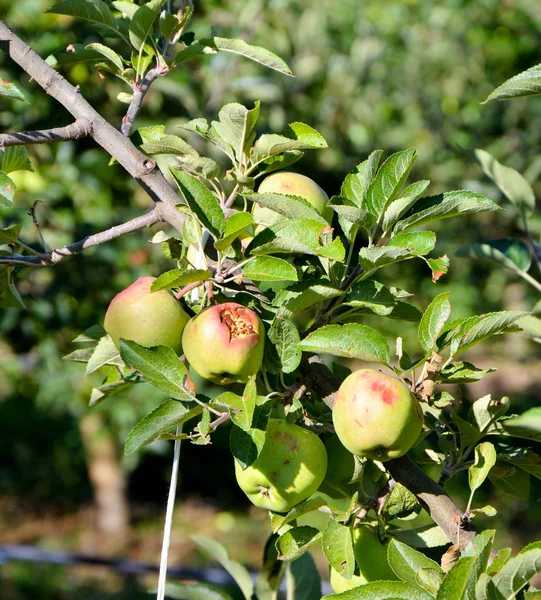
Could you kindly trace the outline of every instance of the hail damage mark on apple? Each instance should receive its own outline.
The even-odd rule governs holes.
[[[397,390],[391,385],[389,385],[387,381],[379,380],[373,380],[370,384],[370,388],[377,396],[380,400],[386,404],[393,405],[397,398]]]
[[[226,325],[229,331],[229,335],[230,341],[237,338],[244,338],[257,333],[246,309],[238,307],[226,306],[220,311],[220,321]]]

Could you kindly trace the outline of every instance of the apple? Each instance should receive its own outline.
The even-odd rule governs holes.
[[[358,486],[349,483],[353,475],[355,467],[355,461],[354,457],[343,445],[337,435],[333,434],[327,434],[323,440],[327,452],[328,462],[327,470],[323,481],[318,491],[323,493],[332,498],[339,499],[345,498],[349,500],[356,490]]]
[[[190,320],[185,327],[182,339],[182,344],[185,356],[191,366],[200,376],[217,384],[224,385],[236,382],[246,383],[249,377],[256,374],[262,364],[265,336],[263,324],[254,311],[233,301],[207,307]]]
[[[143,346],[149,347],[159,345],[169,346],[179,354],[182,352],[182,333],[190,317],[183,309],[181,305],[168,290],[162,290],[155,292],[151,292],[151,285],[155,281],[155,277],[141,277],[128,287],[116,295],[111,302],[105,316],[104,327],[118,348],[120,338],[134,341]]]
[[[255,506],[276,512],[287,512],[297,504],[312,495],[319,487],[324,477],[327,466],[327,456],[324,444],[317,435],[304,428],[281,419],[270,419],[268,423],[265,442],[257,459],[243,471],[239,462],[235,460],[235,471],[238,484]]]
[[[352,373],[344,380],[339,389],[334,403],[332,416],[336,433],[343,445],[353,454],[380,461],[384,461],[399,457],[406,453],[418,439],[423,423],[423,414],[419,403],[405,384],[396,378],[373,369],[362,369]]]
[[[332,220],[333,213],[332,209],[325,207],[329,199],[324,190],[311,179],[303,175],[292,172],[278,172],[267,177],[263,180],[258,189],[258,193],[262,194],[267,193],[275,193],[279,194],[300,196],[306,200],[329,222]],[[254,203],[253,210],[254,221],[260,226],[256,228],[256,233],[269,226],[283,219],[283,215],[264,207]]]
[[[366,525],[361,525],[353,530],[354,553],[357,565],[359,569],[359,575],[354,575],[351,579],[347,579],[331,567],[330,574],[330,583],[336,594],[373,581],[384,580],[396,580],[397,576],[392,569],[387,559],[387,546],[381,542],[376,530],[370,526]]]

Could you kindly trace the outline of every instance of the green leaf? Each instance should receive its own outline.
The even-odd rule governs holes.
[[[418,332],[418,338],[421,345],[425,352],[429,352],[435,348],[436,341],[449,317],[451,313],[451,305],[449,301],[450,292],[446,292],[437,296],[430,304],[424,313],[419,325]]]
[[[244,194],[247,199],[260,205],[268,208],[290,219],[304,219],[316,221],[328,227],[327,221],[321,216],[317,210],[310,205],[308,201],[301,197],[274,193],[265,193],[263,194]]]
[[[217,250],[222,251],[229,247],[238,236],[248,227],[253,224],[253,218],[251,214],[246,212],[239,212],[231,215],[225,222],[225,228],[223,238],[214,244]]]
[[[285,373],[291,373],[299,366],[302,355],[302,351],[300,345],[300,337],[297,329],[291,321],[280,318],[276,318],[273,322],[267,334],[270,341],[276,349],[282,371]]]
[[[509,79],[492,92],[485,101],[485,103],[512,98],[536,95],[541,93],[541,65],[537,65]]]
[[[444,256],[435,259],[429,258],[427,260],[428,265],[432,271],[432,279],[433,283],[437,283],[441,276],[447,274],[450,262],[447,255],[442,255]]]
[[[216,49],[241,55],[269,68],[280,72],[286,75],[293,75],[288,65],[278,56],[264,48],[247,44],[244,40],[238,39],[231,39],[218,37],[214,37],[213,40]]]
[[[321,581],[318,570],[313,559],[310,554],[306,553],[289,565],[289,569],[286,575],[287,579],[287,586],[291,593],[291,598],[298,600],[321,600]]]
[[[88,375],[94,372],[104,365],[123,367],[124,363],[121,358],[119,350],[116,347],[110,336],[106,335],[100,339],[93,351],[92,355],[89,359],[87,365],[85,375]]]
[[[492,155],[485,151],[480,149],[475,149],[471,152],[481,165],[485,173],[498,187],[508,199],[526,219],[533,214],[535,207],[535,195],[531,186],[525,178],[517,171],[498,162]]]
[[[371,272],[388,265],[415,257],[406,248],[386,246],[384,247],[374,247],[370,248],[366,247],[361,248],[359,254],[359,263],[366,272]]]
[[[415,528],[399,530],[393,532],[393,535],[408,545],[419,548],[430,548],[443,546],[449,544],[449,539],[447,536],[439,526],[431,524]]]
[[[468,190],[458,190],[420,199],[405,217],[405,218],[397,223],[394,228],[395,232],[406,231],[434,221],[462,215],[488,211],[501,211],[502,209],[496,204],[484,196]]]
[[[351,223],[357,224],[365,230],[369,232],[375,223],[375,217],[371,213],[356,206],[349,200],[341,196],[333,196],[327,204],[326,206],[330,207],[338,214]]]
[[[262,175],[266,175],[276,171],[284,169],[299,161],[304,155],[304,153],[298,150],[294,150],[290,151],[287,151],[281,154],[273,155],[259,165],[259,173]]]
[[[367,159],[355,167],[346,177],[341,187],[340,195],[348,200],[355,206],[369,213],[366,201],[367,192],[372,181],[377,171],[380,158],[382,154],[382,150],[376,150],[371,153]]]
[[[500,435],[507,435],[537,441],[541,441],[541,407],[535,407],[526,411],[522,414],[516,417],[504,419],[496,422],[488,433]]]
[[[213,122],[213,127],[228,144],[233,148],[236,158],[240,165],[246,164],[248,154],[255,137],[254,129],[259,115],[259,109],[260,103],[256,100],[254,108],[250,110],[238,103],[231,103],[222,107],[219,112],[219,122]]]
[[[149,444],[158,439],[160,435],[169,431],[192,418],[201,414],[203,409],[200,405],[187,404],[173,400],[166,400],[153,411],[142,419],[131,431],[126,441],[124,451],[126,455],[130,455],[142,447]]]
[[[145,381],[160,391],[175,399],[189,401],[194,399],[190,392],[186,389],[184,383],[187,376],[186,368],[172,349],[165,346],[158,346],[151,348],[146,348],[132,341],[120,339],[120,353],[123,360],[128,366],[139,371]]]
[[[185,160],[189,158],[198,159],[198,155],[194,148],[177,135],[165,134],[145,142],[140,147],[141,151],[148,155],[170,154],[183,156]]]
[[[0,245],[7,244],[17,244],[18,240],[21,229],[21,224],[12,225],[4,229],[0,229]]]
[[[26,147],[22,146],[12,146],[4,149],[1,155],[0,169],[3,173],[8,174],[15,171],[24,170],[33,171],[27,152]]]
[[[328,562],[336,571],[347,579],[349,579],[353,576],[355,567],[355,561],[353,539],[351,528],[341,524],[330,518],[323,532],[321,547]]]
[[[393,581],[375,581],[338,594],[332,594],[323,596],[322,600],[433,600],[433,596],[419,587],[405,582]],[[458,595],[452,598],[458,600]]]
[[[11,207],[16,187],[14,183],[4,172],[0,171],[0,206]]]
[[[5,308],[26,308],[26,307],[12,280],[12,274],[14,269],[10,267],[11,268],[0,268],[0,307]]]
[[[541,572],[541,547],[532,545],[532,549],[525,548],[516,556],[510,559],[492,579],[492,584],[506,600],[513,600],[521,589],[522,590],[535,575]]]
[[[231,413],[231,418],[232,422],[244,431],[249,432],[252,427],[252,423],[255,409],[256,406],[257,392],[256,386],[254,378],[250,378],[244,390],[242,398],[242,404],[240,410]]]
[[[279,555],[278,558],[282,560],[295,560],[304,554],[319,542],[323,535],[318,529],[308,526],[299,526],[288,530],[280,536],[276,543]]]
[[[203,183],[188,173],[171,169],[171,172],[175,178],[185,198],[188,205],[200,221],[204,227],[208,229],[213,235],[217,239],[221,237],[225,230],[225,221],[223,212],[217,199]]]
[[[526,471],[506,463],[498,462],[489,475],[489,480],[500,490],[508,494],[519,498],[525,501],[529,500],[530,484],[530,476]]]
[[[490,565],[486,569],[487,574],[491,576],[496,574],[507,561],[511,556],[513,550],[510,547],[506,548],[499,549],[497,554],[494,558]]]
[[[345,260],[345,249],[341,240],[338,236],[333,241],[317,249],[318,256],[326,257],[333,261],[342,262]]]
[[[289,254],[294,253],[298,253],[316,255],[316,250],[321,247],[320,235],[326,226],[322,222],[308,219],[285,219],[268,227],[256,235],[249,245],[246,250],[246,254],[258,255],[267,254],[285,253]]]
[[[354,307],[364,307],[368,308],[373,312],[381,316],[388,315],[391,313],[396,305],[396,300],[390,290],[378,281],[372,280],[362,280],[355,283],[347,294],[343,300],[342,305]]]
[[[207,270],[191,269],[193,270],[173,269],[162,274],[151,284],[151,292],[178,287],[182,287],[188,284],[209,279],[213,274]]]
[[[51,13],[68,15],[102,25],[116,32],[118,28],[115,20],[107,4],[102,0],[62,0],[50,8],[47,12]]]
[[[131,20],[139,7],[135,4],[130,1],[118,0],[113,0],[111,3],[112,6],[122,13]]]
[[[502,238],[495,240],[487,240],[482,242],[464,245],[457,250],[457,255],[475,259],[486,260],[502,265],[515,272],[526,272],[530,269],[531,263],[531,259],[529,246],[522,240],[515,238]]]
[[[314,280],[307,280],[291,285],[286,289],[279,291],[273,301],[273,305],[280,307],[279,316],[288,318],[311,307],[342,295],[343,291],[334,287],[329,280],[323,279],[316,279]]]
[[[165,585],[165,597],[172,600],[233,600],[223,587],[218,587],[207,583],[189,580],[191,581],[185,581],[173,583],[170,582]]]
[[[415,585],[419,585],[418,579],[418,573],[420,569],[434,569],[437,575],[434,579],[438,582],[436,586],[427,588],[421,585],[434,596],[445,574],[437,563],[420,552],[395,539],[391,539],[388,545],[387,552],[387,556],[389,564],[397,576],[403,581]]]
[[[324,148],[328,147],[324,138],[314,129],[303,123],[295,122],[288,125],[288,129],[278,134],[264,134],[259,137],[252,150],[251,157],[252,161],[257,162],[267,161],[271,156],[286,152],[303,150]]]
[[[256,281],[298,281],[298,277],[297,272],[294,266],[285,260],[276,257],[268,256],[259,256],[249,262],[244,266],[242,271],[244,277]]]
[[[423,232],[400,233],[392,237],[388,242],[387,247],[398,247],[406,250],[413,256],[418,256],[425,255],[431,251],[434,247],[436,242],[436,236],[434,232],[428,231],[421,231]]]
[[[386,516],[387,520],[397,518],[401,519],[409,516],[413,513],[420,511],[420,506],[417,501],[416,496],[400,483],[396,483],[390,494],[386,500],[382,509],[383,514]]]
[[[474,464],[468,469],[469,485],[470,489],[472,492],[479,488],[485,480],[493,466],[496,464],[497,455],[494,446],[489,442],[484,442],[475,447],[475,455]]]
[[[318,509],[326,505],[326,501],[320,496],[314,496],[298,504],[285,514],[275,513],[271,513],[270,518],[271,525],[273,533],[279,531],[283,526],[308,513]]]
[[[270,412],[270,402],[262,404],[256,404],[252,419],[252,428],[246,431],[235,425],[232,426],[230,434],[230,448],[234,457],[239,463],[243,470],[252,464],[257,458],[263,447],[265,442],[266,430]]]
[[[379,217],[399,194],[408,176],[416,157],[416,151],[413,147],[406,150],[398,152],[392,155],[383,163],[369,187],[366,196],[366,207],[374,216]]]
[[[6,81],[0,78],[0,96],[23,101],[28,104],[30,104],[30,100],[22,89],[17,84]]]
[[[525,316],[528,313],[517,311],[502,311],[500,312],[488,313],[484,315],[471,317],[463,320],[454,321],[448,324],[437,341],[438,348],[441,349],[451,344],[451,353],[453,356],[471,346],[492,336],[510,331],[518,331],[514,323],[519,319]]]
[[[488,374],[495,371],[497,369],[490,368],[483,370],[468,362],[462,361],[457,361],[450,363],[438,372],[437,381],[440,383],[472,383],[480,380]]]
[[[220,172],[220,167],[215,161],[209,158],[205,157],[186,155],[181,156],[177,155],[176,159],[176,163],[180,169],[188,172],[198,177],[203,177],[206,179],[213,179],[219,176]]]
[[[476,562],[476,556],[466,556],[459,559],[445,576],[438,591],[437,600],[467,600],[475,600],[469,593],[469,588],[471,584],[471,580],[472,570]]]
[[[504,397],[500,400],[493,400],[490,394],[481,398],[474,402],[470,409],[468,419],[472,424],[476,426],[478,430],[482,433],[486,432],[491,424],[497,419],[504,415],[509,406],[509,398]]]
[[[498,452],[498,460],[501,461],[508,462],[514,466],[522,469],[539,479],[541,479],[541,456],[527,448],[513,448],[505,446],[502,447],[508,449],[506,453]]]
[[[91,43],[86,46],[86,49],[92,50],[98,53],[103,56],[116,66],[120,71],[124,71],[124,65],[121,56],[114,51],[110,48],[100,43]]]
[[[254,588],[250,574],[246,568],[239,563],[230,559],[226,550],[222,545],[215,541],[203,536],[191,536],[191,539],[201,548],[213,557],[216,561],[220,563],[223,567],[233,578],[239,586],[246,600],[251,600]]]
[[[343,325],[328,325],[320,328],[307,336],[300,344],[303,351],[328,354],[344,357],[355,358],[369,362],[389,363],[390,357],[389,347],[383,335],[375,330],[361,324],[347,324]]]
[[[384,232],[389,231],[392,227],[417,201],[422,195],[431,181],[425,180],[421,180],[410,185],[405,189],[404,189],[400,197],[393,201],[384,212],[382,223],[382,228]]]
[[[129,38],[134,48],[138,51],[142,50],[148,37],[153,34],[154,23],[159,14],[161,8],[165,3],[166,0],[153,0],[143,5],[136,11],[131,20],[129,27]]]

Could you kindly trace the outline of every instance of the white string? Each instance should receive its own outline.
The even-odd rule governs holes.
[[[176,428],[176,434],[177,438],[174,442],[174,450],[173,461],[170,485],[167,503],[166,514],[162,544],[162,548],[157,593],[157,600],[164,600],[167,575],[168,560],[174,505],[175,501],[179,466],[181,441],[178,437],[182,431],[182,426]]]

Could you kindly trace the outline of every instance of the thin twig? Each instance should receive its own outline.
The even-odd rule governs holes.
[[[28,256],[19,255],[5,256],[0,256],[0,265],[4,266],[15,265],[24,265],[30,267],[43,267],[58,263],[65,258],[79,253],[84,250],[112,240],[125,234],[133,232],[150,226],[158,222],[163,220],[158,210],[154,207],[151,211],[124,223],[93,235],[88,236],[79,241],[64,247],[36,255]]]
[[[43,236],[41,230],[37,217],[36,212],[37,205],[44,200],[36,200],[31,207],[28,212],[29,216],[31,216],[38,233],[43,250],[47,253],[47,247]]]
[[[141,108],[142,102],[152,83],[157,77],[163,74],[163,71],[156,68],[149,70],[141,82],[135,85],[131,102],[125,115],[122,120],[121,133],[126,136],[129,136],[136,118]]]
[[[68,126],[36,131],[25,131],[18,133],[10,133],[0,134],[0,147],[38,144],[71,141],[83,138],[91,135],[92,127],[89,119],[78,119]]]

